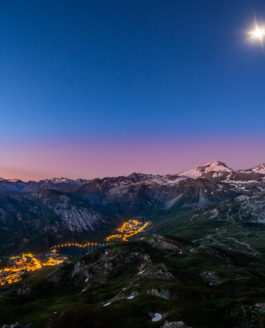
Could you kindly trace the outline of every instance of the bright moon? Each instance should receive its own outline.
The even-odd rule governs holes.
[[[262,44],[265,37],[265,27],[262,27],[257,24],[256,24],[255,28],[252,31],[248,32],[248,36],[249,35],[251,39],[256,40],[257,40]]]

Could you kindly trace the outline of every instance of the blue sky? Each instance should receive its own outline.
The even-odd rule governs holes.
[[[0,8],[0,111],[1,116],[0,143],[1,157],[11,162],[5,149],[10,148],[15,153],[20,146],[39,149],[47,142],[58,141],[62,147],[74,142],[80,148],[80,141],[90,143],[101,141],[107,149],[109,140],[123,141],[132,140],[136,142],[164,140],[172,144],[177,140],[184,142],[199,138],[224,140],[229,148],[229,138],[259,140],[265,140],[265,132],[263,123],[265,99],[264,94],[265,54],[259,44],[248,43],[246,33],[253,24],[255,14],[259,22],[265,22],[265,1],[226,0],[222,1],[203,0],[125,1],[48,1],[13,1],[1,1]]]

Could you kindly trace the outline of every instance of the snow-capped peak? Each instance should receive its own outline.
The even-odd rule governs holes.
[[[265,174],[265,163],[261,164],[252,168],[251,171],[255,173],[264,174]]]
[[[195,179],[200,177],[205,174],[209,172],[226,172],[230,173],[234,171],[225,164],[225,163],[218,161],[211,161],[202,166],[189,170],[184,171],[178,174],[179,176],[183,176]]]
[[[5,182],[5,183],[9,182],[10,183],[14,183],[21,182],[21,180],[17,179],[6,179],[1,177],[0,180],[0,182]]]
[[[69,183],[73,181],[74,180],[67,178],[62,177],[58,178],[53,178],[49,180],[45,180],[52,183]]]

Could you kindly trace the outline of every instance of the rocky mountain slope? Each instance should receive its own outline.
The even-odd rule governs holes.
[[[250,170],[236,171],[219,162],[211,162],[203,166],[174,175],[161,176],[134,174],[127,177],[96,179],[89,181],[50,180],[46,183],[30,182],[31,187],[23,182],[7,182],[15,185],[7,190],[3,188],[0,193],[0,240],[1,254],[28,249],[34,250],[45,248],[55,241],[75,239],[104,238],[104,231],[108,233],[116,228],[123,219],[132,215],[143,216],[152,222],[150,228],[129,242],[115,243],[111,246],[95,249],[85,255],[69,257],[68,261],[55,268],[45,268],[28,275],[16,284],[0,288],[0,325],[18,322],[25,326],[32,323],[35,328],[86,328],[122,327],[197,328],[262,328],[265,324],[265,215],[265,176],[262,164]]]
[[[221,162],[214,161],[194,169],[182,172],[175,175],[154,175],[134,173],[128,176],[87,180],[56,179],[24,182],[17,180],[0,179],[0,252],[15,249],[19,244],[19,249],[46,246],[61,240],[93,236],[97,238],[104,237],[104,231],[114,230],[123,218],[134,216],[142,216],[152,220],[162,219],[167,215],[178,215],[189,210],[238,199],[246,199],[265,192],[265,175],[264,164],[260,165],[248,170],[233,170]],[[256,215],[257,222],[264,222],[263,215]],[[255,202],[257,210],[262,212],[262,208]]]
[[[265,322],[265,287],[265,266],[264,253],[261,248],[255,253],[240,240],[234,237],[239,243],[229,242],[228,235],[222,232],[223,242],[216,243],[216,227],[208,227],[208,231],[197,230],[200,239],[195,239],[192,234],[192,220],[185,228],[190,229],[185,238],[178,237],[184,233],[177,229],[176,236],[151,235],[147,233],[139,240],[98,249],[76,259],[72,259],[54,269],[44,269],[31,275],[11,288],[0,288],[0,325],[18,321],[24,325],[32,323],[34,327],[68,328],[141,327],[156,327],[231,328],[262,328]],[[204,219],[199,219],[196,224],[204,224]],[[211,239],[204,238],[211,233]],[[263,250],[265,245],[263,240]]]

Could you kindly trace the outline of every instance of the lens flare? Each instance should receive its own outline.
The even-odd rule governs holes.
[[[248,32],[249,38],[254,41],[259,41],[259,42],[263,47],[263,43],[265,38],[265,26],[261,26],[257,23],[255,23],[255,25],[254,29]]]

